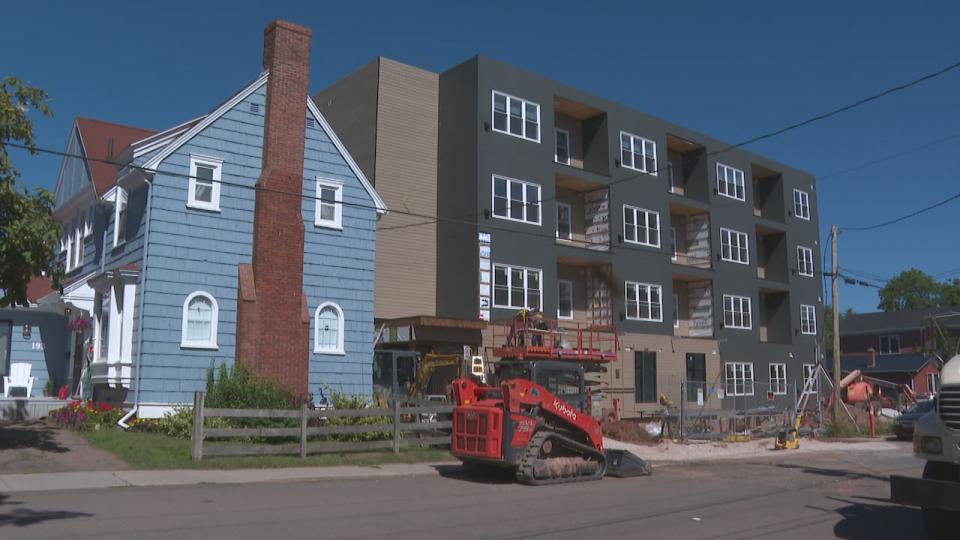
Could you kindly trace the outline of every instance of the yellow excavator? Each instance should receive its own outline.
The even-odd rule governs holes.
[[[423,355],[414,351],[381,350],[375,352],[373,378],[375,402],[380,405],[386,404],[394,397],[406,400],[420,400],[445,401],[449,399],[449,383],[455,379],[470,376],[481,381],[484,377],[485,369],[482,357],[465,358],[461,355],[428,353]],[[439,370],[441,377],[433,377]]]

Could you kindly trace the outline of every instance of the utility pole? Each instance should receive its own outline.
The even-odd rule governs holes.
[[[831,277],[832,281],[833,331],[833,394],[832,423],[836,426],[839,418],[838,412],[841,406],[840,384],[841,376],[840,347],[840,337],[839,322],[840,318],[838,261],[837,257],[838,249],[837,243],[838,229],[836,225],[832,225],[831,230],[832,262],[832,273]]]

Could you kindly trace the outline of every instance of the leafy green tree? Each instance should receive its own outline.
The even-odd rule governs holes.
[[[941,306],[949,306],[960,307],[960,279],[955,278],[942,284],[941,296],[940,301]]]
[[[43,90],[29,86],[11,76],[0,81],[0,294],[0,307],[27,304],[26,288],[31,278],[40,274],[51,278],[55,287],[60,288],[63,272],[56,259],[56,249],[62,233],[60,225],[52,216],[54,197],[48,190],[38,189],[32,194],[18,182],[19,173],[10,160],[6,146],[11,143],[25,146],[33,154],[37,154],[32,123],[27,113],[33,109],[48,117],[52,116],[48,96]]]
[[[878,308],[887,312],[937,307],[941,305],[943,287],[933,277],[918,269],[912,268],[901,273],[892,279],[879,291],[880,301]]]

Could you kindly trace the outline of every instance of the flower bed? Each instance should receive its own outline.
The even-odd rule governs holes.
[[[63,407],[52,411],[48,414],[48,418],[59,426],[81,431],[94,430],[99,430],[105,427],[113,427],[122,417],[125,411],[121,408],[116,408],[104,403],[96,403],[92,401],[84,401],[76,400]]]

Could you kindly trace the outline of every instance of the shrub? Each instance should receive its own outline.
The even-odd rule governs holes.
[[[85,401],[75,400],[64,407],[52,410],[47,417],[59,426],[81,431],[94,430],[99,430],[105,427],[113,427],[124,416],[124,410],[120,408],[115,408],[105,403],[96,404],[92,401]]]
[[[208,370],[205,403],[206,407],[223,408],[284,409],[295,408],[295,401],[291,392],[286,388],[275,381],[254,376],[245,366],[237,365],[230,369],[222,363],[216,374],[213,364]]]
[[[352,396],[327,388],[334,409],[361,409],[370,407],[372,402],[364,396]],[[374,417],[329,417],[325,419],[324,425],[329,426],[392,424],[392,418],[385,416],[376,416]],[[360,442],[382,440],[389,440],[393,434],[389,432],[364,432],[360,433],[334,434],[326,436],[326,440],[345,442]]]

